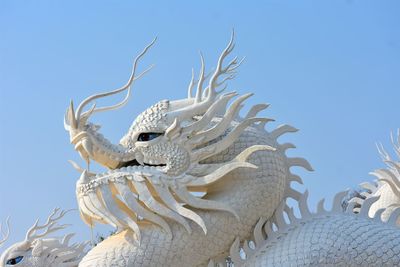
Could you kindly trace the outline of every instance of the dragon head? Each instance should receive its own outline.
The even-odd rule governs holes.
[[[201,53],[201,70],[197,80],[193,75],[189,85],[187,98],[173,101],[163,100],[148,108],[137,117],[127,133],[116,146],[98,133],[99,127],[88,122],[89,116],[96,112],[114,109],[125,104],[130,94],[130,87],[133,81],[144,75],[135,76],[137,62],[155,42],[150,43],[135,60],[131,77],[126,85],[114,91],[89,97],[80,104],[75,113],[72,103],[65,116],[65,126],[70,134],[71,142],[86,162],[93,160],[109,168],[108,172],[101,174],[90,173],[74,164],[82,173],[77,185],[77,197],[83,220],[90,225],[95,221],[111,224],[121,230],[129,228],[139,233],[138,225],[143,221],[149,221],[159,225],[170,233],[169,228],[163,217],[179,222],[190,232],[189,226],[183,216],[194,221],[206,231],[204,223],[196,213],[186,208],[182,204],[197,208],[229,211],[234,214],[233,210],[219,202],[196,197],[189,192],[205,191],[215,182],[236,168],[257,168],[245,160],[255,151],[274,148],[265,146],[256,146],[246,149],[230,162],[207,162],[207,160],[230,147],[238,138],[245,129],[255,123],[264,123],[270,119],[254,117],[265,105],[255,105],[244,119],[239,119],[238,114],[243,102],[252,95],[248,94],[236,98],[236,92],[223,93],[225,82],[233,78],[241,62],[237,57],[225,64],[224,61],[234,48],[233,33],[230,41],[219,57],[215,71],[209,75],[205,75],[205,64]],[[95,99],[124,91],[127,90],[127,95],[121,103],[110,107],[98,108],[94,105],[87,112],[82,112],[84,106]]]
[[[87,242],[69,245],[68,243],[75,234],[67,234],[61,239],[48,237],[49,234],[65,228],[68,225],[59,225],[57,222],[65,215],[67,211],[63,211],[59,212],[59,209],[55,209],[49,217],[44,225],[38,225],[38,219],[35,223],[28,231],[26,235],[25,240],[14,244],[4,251],[0,258],[0,266],[3,267],[9,266],[34,267],[75,267],[86,253],[85,248],[88,244]],[[42,234],[37,232],[43,230]]]

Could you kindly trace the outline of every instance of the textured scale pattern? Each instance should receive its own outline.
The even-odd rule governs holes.
[[[354,216],[336,214],[311,218],[298,225],[289,228],[285,233],[280,235],[279,242],[271,244],[251,257],[244,266],[252,267],[283,266],[373,266],[377,267],[384,266],[390,267],[395,266],[400,266],[400,232],[398,228],[380,223],[374,223],[367,219]]]
[[[225,191],[221,193],[211,191],[210,198],[226,202],[237,211],[241,219],[239,223],[231,214],[215,211],[196,211],[205,221],[208,231],[206,236],[198,226],[191,222],[193,232],[190,236],[182,227],[171,222],[174,237],[171,242],[157,226],[145,226],[142,231],[142,241],[139,247],[136,242],[125,242],[123,237],[133,234],[124,232],[109,238],[90,251],[79,266],[97,266],[101,267],[112,266],[191,266],[206,265],[210,257],[215,257],[228,252],[232,241],[238,236],[245,238],[249,236],[254,225],[261,216],[271,216],[275,208],[282,199],[286,186],[288,174],[288,168],[285,163],[285,156],[280,153],[267,152],[256,152],[248,161],[258,165],[258,170],[236,170],[223,179],[231,180],[232,188],[227,195]],[[228,161],[244,149],[254,144],[261,144],[265,143],[273,146],[277,144],[268,138],[266,134],[253,128],[246,131],[241,136],[230,148],[215,156],[215,162]],[[100,258],[97,253],[107,253]],[[125,263],[120,265],[121,261]]]
[[[127,146],[132,146],[131,142],[134,141],[136,136],[131,136],[136,132],[152,132],[150,131],[158,132],[162,132],[163,128],[167,125],[166,119],[165,112],[168,109],[169,103],[166,99],[157,103],[152,106],[138,116],[132,124],[127,134],[122,138],[121,143]]]

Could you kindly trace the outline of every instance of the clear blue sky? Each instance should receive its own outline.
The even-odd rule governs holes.
[[[336,192],[372,178],[367,172],[382,166],[374,142],[381,141],[389,148],[389,133],[400,126],[400,1],[199,1],[195,4],[184,1],[161,1],[151,4],[140,1],[26,1],[4,0],[0,2],[0,183],[0,220],[4,221],[9,214],[12,219],[12,232],[10,242],[23,239],[27,229],[37,217],[45,218],[53,207],[76,208],[75,184],[79,174],[66,161],[70,158],[82,163],[70,144],[62,122],[64,112],[71,98],[78,102],[90,94],[118,87],[127,81],[133,57],[155,36],[160,38],[141,65],[143,69],[153,62],[157,66],[134,86],[132,101],[121,110],[95,116],[96,122],[103,124],[102,132],[115,142],[124,134],[137,114],[160,99],[176,99],[185,97],[192,67],[199,68],[198,50],[203,50],[208,68],[214,66],[217,56],[229,39],[230,29],[234,27],[237,33],[235,54],[247,57],[236,80],[231,82],[229,88],[241,93],[254,92],[255,96],[248,103],[267,102],[272,105],[264,114],[276,119],[269,129],[288,122],[301,130],[282,139],[295,143],[298,148],[289,154],[308,158],[316,171],[312,173],[300,171],[305,185],[301,189],[309,188],[312,206],[324,196],[330,200]],[[79,235],[79,239],[89,238],[89,231],[74,212],[65,219]]]

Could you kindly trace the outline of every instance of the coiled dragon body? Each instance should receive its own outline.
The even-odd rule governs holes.
[[[88,121],[92,114],[118,108],[126,104],[130,95],[132,84],[146,72],[136,75],[137,63],[155,42],[150,43],[134,61],[132,73],[126,85],[110,92],[89,96],[75,109],[72,101],[66,113],[64,125],[76,150],[86,162],[94,161],[108,168],[104,173],[94,173],[72,164],[82,173],[75,188],[81,219],[90,226],[100,222],[115,227],[117,232],[90,250],[78,266],[225,266],[231,262],[238,266],[400,266],[400,237],[398,223],[400,197],[399,163],[381,152],[390,169],[377,171],[378,184],[364,184],[365,191],[362,198],[352,199],[344,212],[341,204],[348,192],[337,193],[332,210],[326,211],[321,201],[316,212],[311,212],[306,204],[308,192],[301,193],[290,187],[293,182],[302,183],[301,178],[290,171],[294,165],[312,171],[311,165],[304,159],[287,157],[286,150],[296,147],[290,143],[281,144],[278,139],[281,135],[297,130],[289,125],[282,125],[269,132],[263,127],[272,119],[256,116],[267,104],[254,105],[243,118],[238,114],[250,94],[239,96],[234,92],[224,92],[226,82],[233,78],[241,62],[237,57],[225,62],[234,48],[233,33],[230,42],[220,55],[214,72],[206,76],[203,56],[198,80],[192,75],[187,98],[180,100],[163,100],[150,107],[138,116],[127,133],[116,146],[98,132],[99,126]],[[85,111],[85,107],[97,99],[126,91],[126,98],[116,105],[105,107],[93,106]],[[294,208],[287,204],[287,198],[292,198],[298,205],[300,216],[295,216]],[[400,154],[399,146],[395,145],[396,153]]]

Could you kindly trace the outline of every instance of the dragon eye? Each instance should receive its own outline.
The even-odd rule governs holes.
[[[18,256],[18,257],[7,260],[6,265],[15,265],[21,262],[23,258],[23,256]]]
[[[163,133],[159,133],[149,132],[147,133],[141,133],[138,137],[137,141],[139,141],[143,142],[152,140],[162,135],[163,135]]]

